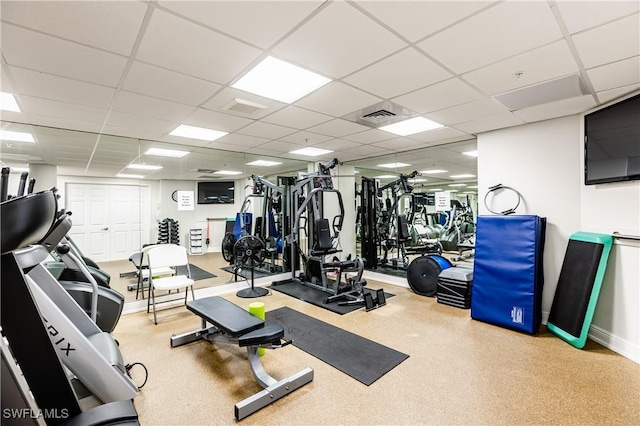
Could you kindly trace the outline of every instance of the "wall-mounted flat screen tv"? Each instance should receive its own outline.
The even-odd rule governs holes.
[[[198,204],[234,204],[234,181],[202,181],[204,182],[197,182]]]
[[[585,168],[585,185],[636,180],[640,180],[640,94],[639,94],[584,116]]]

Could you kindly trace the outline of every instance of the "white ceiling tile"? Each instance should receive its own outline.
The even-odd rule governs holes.
[[[105,85],[111,87],[116,87],[120,79],[127,60],[121,56],[66,41],[7,24],[3,24],[1,28],[2,44],[2,53],[8,64],[33,69],[38,71],[77,79],[82,81]]]
[[[127,135],[138,138],[148,138],[149,134],[155,135],[150,139],[157,139],[162,135],[167,134],[178,125],[174,122],[155,119],[138,115],[124,113],[113,111],[109,116],[106,126],[112,130],[104,133],[124,136]]]
[[[362,155],[363,149],[366,149],[367,156],[375,156],[389,154],[393,154],[393,151],[390,149],[382,148],[378,146],[367,145],[366,147],[358,146],[360,147],[347,148],[342,150],[343,152],[350,153],[358,154]]]
[[[562,34],[558,26],[547,2],[539,1],[522,2],[513,0],[512,2],[503,2],[439,33],[417,44],[424,51],[457,73],[463,73],[562,38]]]
[[[376,143],[370,146],[378,147],[386,149],[399,150],[415,149],[418,148],[423,147],[427,144],[413,139],[402,137]]]
[[[404,47],[404,43],[398,38],[345,2],[336,2],[330,4],[272,50],[275,55],[300,65],[304,64],[312,70],[334,77],[340,77],[353,72],[371,63]]]
[[[511,113],[505,113],[494,116],[480,119],[456,125],[456,128],[470,134],[475,134],[498,129],[524,124],[522,120],[518,118]]]
[[[482,68],[463,75],[462,78],[466,80],[487,94],[494,95],[578,72],[579,69],[569,49],[564,41],[560,41],[499,62]],[[514,73],[522,73],[518,78]]]
[[[640,14],[637,13],[633,15],[616,21],[572,36],[575,45],[585,67],[589,68],[600,65],[639,55],[640,53]]]
[[[102,130],[102,124],[95,122],[88,122],[73,118],[59,118],[34,114],[30,114],[29,117],[31,123],[42,126],[48,126],[66,129],[71,127],[75,130],[82,131],[98,133]],[[4,112],[2,115],[3,119],[5,118]]]
[[[336,151],[341,151],[352,148],[364,148],[364,145],[354,142],[343,139],[334,139],[322,143],[316,146],[321,148]]]
[[[2,4],[2,20],[88,45],[125,55],[130,55],[148,6],[142,2],[120,1],[87,1],[83,2],[63,1],[7,1]]]
[[[261,51],[184,19],[175,16],[161,10],[155,10],[137,54],[137,59],[190,75],[223,84],[227,83],[236,76],[260,55]]]
[[[277,140],[273,140],[275,141],[270,141],[257,147],[256,148],[269,150],[273,152],[283,153],[287,153],[294,150],[300,149],[302,145],[290,143]]]
[[[17,89],[19,93],[36,97],[89,106],[104,109],[108,109],[115,94],[115,89],[107,87],[42,73],[15,67],[10,67],[13,78]]]
[[[136,61],[134,61],[126,76],[126,78],[123,84],[123,89],[153,97],[193,106],[199,106],[222,87],[221,85],[175,72]]]
[[[170,9],[182,15],[262,48],[268,48],[323,3],[323,1],[313,1],[214,1],[210,2],[198,1],[160,1],[159,5]],[[251,25],[246,24],[251,21]]]
[[[453,77],[450,73],[417,51],[413,48],[408,48],[347,77],[344,81],[366,91],[373,93],[385,99],[391,98],[432,84]]]
[[[488,97],[478,100],[454,107],[424,115],[429,119],[444,125],[448,125],[460,123],[499,114],[505,112],[509,112],[506,108]]]
[[[305,131],[300,131],[280,138],[280,140],[304,146],[309,145],[317,145],[329,140],[333,137]]]
[[[303,129],[331,120],[332,117],[302,108],[299,108],[295,106],[288,106],[262,119],[262,121],[287,127]]]
[[[422,132],[408,137],[423,142],[429,142],[429,143],[440,140],[448,140],[452,138],[465,137],[469,137],[469,135],[459,130],[450,127],[446,127],[442,128],[436,129],[426,132]]]
[[[216,142],[225,146],[227,149],[235,147],[235,148],[242,147],[253,147],[261,145],[269,142],[269,139],[262,138],[258,137],[234,133],[225,136],[214,142]]]
[[[391,139],[397,136],[391,134],[387,132],[376,129],[371,129],[366,131],[344,136],[343,138],[349,140],[365,144],[371,144],[373,143]]]
[[[437,31],[489,5],[492,1],[455,1],[451,2],[441,1],[399,1],[357,1],[358,5],[396,31],[413,42]]]
[[[27,96],[23,95],[21,99],[23,103],[28,110],[30,114],[52,117],[62,119],[67,119],[77,121],[82,121],[92,123],[102,123],[105,119],[107,115],[107,110],[67,103]]]
[[[581,113],[586,111],[597,105],[592,95],[585,95],[585,96],[570,98],[542,105],[538,105],[513,112],[513,114],[526,122],[534,122],[552,118]]]
[[[377,103],[379,103],[382,99],[369,94],[340,82],[335,82],[326,85],[295,103],[300,106],[334,116],[339,117]]]
[[[189,106],[172,102],[125,91],[121,91],[118,96],[113,108],[114,111],[171,121],[180,122],[195,109]]]
[[[255,122],[245,127],[238,131],[238,133],[247,135],[260,137],[268,139],[277,139],[286,135],[296,132],[296,129],[276,125],[267,123],[259,122]]]
[[[11,93],[17,93],[10,79],[9,74],[9,67],[4,64],[3,62],[0,67],[0,86],[4,92]]]
[[[184,124],[201,127],[228,132],[232,132],[251,124],[253,120],[239,117],[232,115],[219,113],[214,111],[207,110],[202,108],[198,108],[188,117],[184,119],[182,124]]]
[[[370,129],[368,127],[342,119],[335,119],[307,129],[312,132],[337,137],[341,137],[355,133],[364,131]]]
[[[395,102],[412,110],[422,113],[427,113],[469,102],[481,98],[480,94],[466,84],[455,78],[454,78],[402,96],[392,99]]]
[[[632,85],[624,86],[619,88],[597,92],[598,100],[599,98],[600,103],[606,103],[638,90],[640,87],[640,83]]]
[[[597,26],[632,13],[637,13],[640,8],[640,2],[634,1],[622,1],[609,0],[605,1],[559,1],[555,3],[559,10],[563,20],[568,29],[571,34],[590,28]]]
[[[597,92],[621,87],[636,84],[640,82],[640,56],[636,56],[625,60],[602,66],[587,70],[587,74],[594,88]]]

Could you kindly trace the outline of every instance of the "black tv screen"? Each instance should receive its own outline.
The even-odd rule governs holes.
[[[197,182],[198,192],[198,204],[234,204],[234,181],[213,181],[211,182]]]
[[[640,94],[586,115],[584,119],[585,133],[585,185],[636,180],[640,180]]]

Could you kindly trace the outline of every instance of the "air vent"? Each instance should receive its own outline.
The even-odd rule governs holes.
[[[416,113],[406,108],[389,101],[384,101],[343,117],[344,119],[371,127],[377,128],[410,118],[416,115]]]
[[[239,98],[234,98],[233,101],[226,105],[221,108],[223,110],[229,111],[249,116],[269,107],[256,103]]]
[[[200,173],[204,173],[211,174],[215,172],[216,172],[216,170],[208,169],[196,169],[196,172]]]
[[[589,92],[577,74],[515,90],[495,96],[494,99],[502,104],[512,111],[520,110],[529,107],[548,103],[589,94]]]
[[[390,111],[385,110],[381,109],[365,115],[362,117],[367,118],[385,117],[392,116],[396,116],[396,114]]]

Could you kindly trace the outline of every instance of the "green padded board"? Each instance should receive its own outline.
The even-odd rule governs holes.
[[[547,325],[549,330],[576,348],[583,348],[586,343],[588,333],[593,317],[605,272],[613,240],[611,235],[583,232],[577,232],[570,237],[555,293]]]

